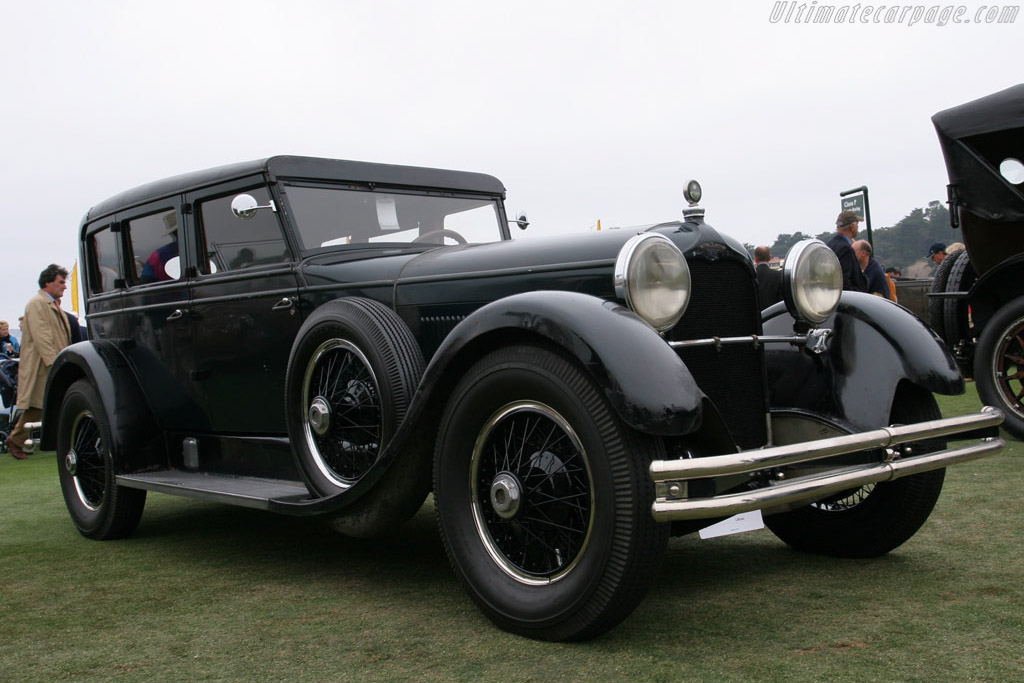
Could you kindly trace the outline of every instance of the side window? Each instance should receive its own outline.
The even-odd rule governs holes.
[[[89,269],[89,288],[92,293],[101,293],[115,290],[115,281],[118,277],[117,248],[117,235],[111,230],[111,226],[106,226],[91,234],[88,239],[88,249],[90,262]]]
[[[181,272],[179,253],[179,233],[176,209],[168,209],[160,212],[133,219],[128,222],[128,240],[131,258],[130,267],[132,284],[143,284],[180,279]]]
[[[231,212],[231,201],[239,192],[200,203],[203,240],[207,258],[199,260],[203,265],[203,273],[234,271],[271,264],[284,263],[291,259],[276,213],[269,208],[259,209],[251,219],[243,220],[238,218]],[[252,195],[262,207],[271,203],[268,188],[257,188],[244,191]]]

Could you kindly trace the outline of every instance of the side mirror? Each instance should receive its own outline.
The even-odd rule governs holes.
[[[247,220],[253,217],[258,209],[270,208],[273,212],[277,211],[274,201],[270,200],[269,204],[261,207],[252,195],[246,194],[240,194],[233,198],[231,205],[231,211],[238,219]]]
[[[529,223],[527,216],[525,212],[520,212],[514,223],[522,230],[524,230],[528,227]]]

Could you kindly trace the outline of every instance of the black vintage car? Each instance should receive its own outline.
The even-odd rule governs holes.
[[[196,497],[295,515],[324,515],[344,534],[378,534],[414,515],[432,490],[442,539],[455,572],[481,610],[500,627],[529,637],[557,640],[593,638],[631,613],[655,578],[669,535],[693,532],[741,513],[760,518],[788,544],[805,551],[852,557],[879,556],[906,542],[925,521],[941,489],[945,466],[998,450],[999,410],[942,420],[932,393],[955,394],[965,389],[954,360],[928,327],[898,306],[871,296],[842,292],[838,260],[821,241],[802,241],[785,259],[785,301],[760,311],[754,268],[742,245],[705,223],[696,182],[687,185],[683,219],[642,228],[544,239],[512,240],[499,180],[480,174],[312,158],[277,157],[174,177],[128,191],[91,208],[80,227],[89,339],[62,352],[48,379],[42,446],[57,449],[61,487],[72,519],[83,535],[98,539],[126,537],[140,522],[147,490]],[[974,439],[948,451],[945,439]]]
[[[1024,162],[1024,85],[1019,85],[938,113],[933,118],[945,159],[949,178],[948,195],[952,227],[960,228],[966,249],[952,252],[942,263],[932,284],[931,323],[953,351],[965,374],[974,376],[981,399],[1005,411],[1005,429],[1024,439]]]

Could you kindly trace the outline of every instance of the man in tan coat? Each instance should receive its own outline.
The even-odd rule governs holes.
[[[58,353],[70,344],[70,330],[67,319],[59,305],[59,300],[66,288],[67,270],[55,264],[51,264],[40,273],[39,281],[40,291],[27,303],[22,328],[22,342],[19,368],[17,408],[22,412],[6,443],[13,457],[17,459],[25,459],[24,444],[29,435],[23,425],[41,420],[45,385],[50,369]]]

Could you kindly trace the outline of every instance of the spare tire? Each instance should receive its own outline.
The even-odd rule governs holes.
[[[966,298],[946,298],[941,300],[943,305],[943,321],[945,326],[944,339],[951,350],[963,339],[972,339],[971,325]],[[976,275],[966,250],[959,250],[948,256],[945,261],[955,260],[949,270],[945,286],[947,292],[968,292],[976,281]]]
[[[950,342],[946,337],[945,310],[946,298],[936,297],[928,297],[929,322],[931,327],[943,340],[950,347]],[[930,293],[945,293],[950,271],[955,263],[965,251],[957,251],[945,258],[938,268],[932,282]]]
[[[352,298],[327,302],[311,314],[300,329],[292,348],[286,377],[285,407],[288,430],[298,468],[312,493],[324,497],[343,493],[365,476],[376,464],[404,418],[425,367],[422,354],[410,330],[396,313],[386,306],[370,299]],[[431,486],[431,459],[428,451],[413,443],[390,463],[388,474],[332,520],[336,529],[351,536],[370,536],[406,520],[420,508]]]

